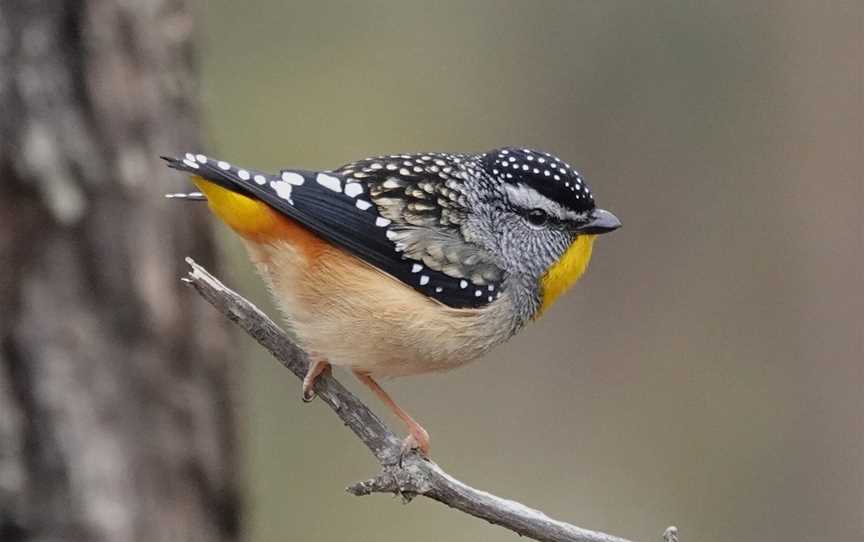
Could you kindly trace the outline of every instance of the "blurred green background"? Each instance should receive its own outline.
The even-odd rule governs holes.
[[[864,540],[864,430],[862,206],[862,6],[861,2],[483,1],[461,2],[240,2],[220,0],[202,4],[205,117],[211,153],[248,166],[330,168],[364,156],[403,151],[480,151],[503,145],[532,146],[558,153],[586,174],[600,205],[622,217],[625,228],[599,240],[588,276],[542,320],[481,361],[453,373],[383,383],[432,433],[434,457],[445,469],[468,483],[541,509],[555,518],[641,540],[656,540],[667,524],[678,524],[684,541]],[[301,405],[298,382],[240,333],[246,349],[241,407],[248,486],[250,540],[466,541],[513,540],[516,535],[422,499],[405,506],[386,496],[352,498],[342,491],[347,484],[377,472],[371,456],[322,404]],[[225,250],[235,260],[225,280],[273,312],[236,239],[226,233]],[[385,409],[343,372],[340,376],[385,416]]]

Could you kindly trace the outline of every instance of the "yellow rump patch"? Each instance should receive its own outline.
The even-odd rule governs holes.
[[[328,249],[330,245],[302,225],[272,208],[263,202],[241,194],[197,176],[193,176],[192,181],[205,195],[212,211],[243,238],[258,243],[269,243],[279,240],[287,242],[306,256],[314,259],[323,251]]]
[[[243,236],[249,238],[259,238],[278,229],[282,220],[276,212],[263,202],[238,193],[197,176],[193,176],[192,181],[205,195],[212,211],[218,216],[229,226]]]
[[[573,242],[558,261],[550,267],[541,279],[541,286],[542,304],[538,316],[554,303],[557,298],[571,287],[584,273],[591,258],[593,245],[596,235],[580,235]]]

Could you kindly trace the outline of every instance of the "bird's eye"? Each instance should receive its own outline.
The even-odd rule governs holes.
[[[548,216],[546,212],[540,209],[533,209],[528,212],[526,216],[529,223],[533,226],[538,227],[542,226],[546,224],[548,220]]]

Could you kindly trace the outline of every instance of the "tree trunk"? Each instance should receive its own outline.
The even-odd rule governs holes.
[[[178,281],[185,272],[184,255],[212,262],[215,245],[205,217],[161,197],[164,192],[181,189],[180,178],[163,166],[157,155],[198,148],[197,89],[193,28],[195,19],[187,0],[0,0],[0,541],[218,541],[238,539],[238,507],[226,334],[220,316]]]

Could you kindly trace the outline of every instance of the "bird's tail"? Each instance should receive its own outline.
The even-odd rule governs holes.
[[[163,157],[169,167],[192,174],[192,181],[201,192],[178,193],[165,195],[171,199],[194,200],[208,201],[211,210],[233,229],[246,238],[254,238],[267,237],[286,220],[268,205],[255,196],[253,191],[256,185],[263,185],[279,177],[250,169],[238,168],[224,161],[211,159],[201,154],[186,153],[183,158]]]

